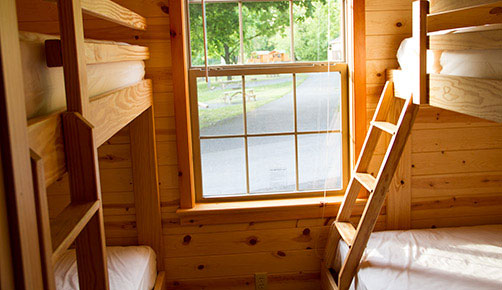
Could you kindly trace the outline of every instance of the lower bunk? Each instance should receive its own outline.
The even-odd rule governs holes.
[[[107,247],[107,262],[110,290],[159,290],[163,289],[164,281],[164,272],[157,273],[156,255],[152,248],[145,246],[129,246],[125,247]],[[56,289],[61,290],[68,290],[79,289],[76,253],[74,249],[70,249],[64,253],[54,266]]]
[[[487,225],[480,226],[400,231],[385,231],[372,233],[363,256],[357,273],[349,289],[360,290],[373,290],[380,289],[384,290],[421,289],[453,289],[457,290],[466,289],[502,289],[502,225]],[[333,269],[338,272],[349,250],[348,246],[341,238],[339,242]]]

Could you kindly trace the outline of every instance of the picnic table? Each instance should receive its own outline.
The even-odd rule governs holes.
[[[231,103],[232,99],[233,98],[239,96],[239,95],[242,96],[243,91],[241,90],[231,90],[233,91],[228,91],[224,93],[223,99],[225,103]],[[253,89],[248,89],[250,90],[246,90],[246,100],[248,101],[252,99],[255,101],[256,101],[256,94],[255,94]]]

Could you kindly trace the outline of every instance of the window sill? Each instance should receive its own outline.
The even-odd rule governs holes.
[[[180,218],[181,224],[186,225],[219,224],[230,223],[267,221],[297,219],[318,218],[324,216],[336,216],[340,205],[344,196],[333,196],[331,197],[300,198],[275,200],[255,201],[223,202],[219,203],[197,203],[194,208],[188,209],[179,209],[177,212]],[[366,200],[364,199],[358,199],[354,208],[353,215],[361,214]]]

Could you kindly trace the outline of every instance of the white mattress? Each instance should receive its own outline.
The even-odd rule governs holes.
[[[462,50],[446,51],[428,51],[427,58],[427,72],[430,73],[455,76],[472,77],[491,79],[497,79],[502,80],[502,50]],[[413,72],[418,71],[416,60],[418,55],[418,51],[410,38],[403,40],[397,52],[397,56],[400,67],[405,71]]]
[[[472,289],[502,289],[502,225],[489,225],[483,226],[419,230],[374,232],[362,257],[360,268],[352,284],[350,289],[365,290],[381,289],[386,290],[427,289],[455,290]],[[339,271],[341,258],[345,258],[349,250],[347,244],[341,240],[338,247],[335,271]]]
[[[110,290],[151,290],[154,286],[157,274],[155,253],[149,246],[129,246],[127,247],[107,247],[107,256]],[[55,267],[56,288],[59,290],[68,290],[79,289],[76,256],[75,250],[69,250],[56,262]]]
[[[66,106],[63,71],[62,67],[50,68],[46,66],[44,42],[47,39],[54,39],[58,36],[54,36],[25,32],[20,32],[20,42],[23,71],[23,77],[25,94],[26,108],[28,118],[45,115],[63,108]],[[88,91],[89,97],[95,96],[122,87],[131,85],[143,79],[145,72],[144,61],[124,61],[109,63],[87,65],[88,85]]]

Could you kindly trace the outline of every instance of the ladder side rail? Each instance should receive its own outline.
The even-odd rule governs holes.
[[[403,112],[398,123],[399,130],[392,139],[377,178],[377,185],[374,192],[370,196],[358,226],[353,246],[351,247],[339,274],[339,289],[342,290],[348,289],[356,272],[370,235],[374,228],[376,221],[381,210],[391,181],[407,140],[412,128],[418,109],[418,105],[413,104],[413,100],[411,96],[405,103]]]
[[[370,164],[371,158],[378,142],[381,132],[379,129],[374,128],[374,126],[370,126],[357,163],[355,167],[355,172],[365,172]],[[349,221],[352,213],[352,209],[355,203],[361,187],[361,184],[352,177],[339,210],[336,221],[340,221],[344,222]],[[394,87],[392,82],[387,81],[383,91],[373,118],[373,120],[381,120],[387,115],[391,107],[392,101],[394,94]]]
[[[85,119],[89,117],[89,100],[87,92],[87,77],[85,57],[82,13],[80,0],[58,0],[57,4],[61,37],[61,44],[67,106],[67,112],[62,115],[66,158],[70,184],[71,203],[101,201],[100,181],[98,167],[97,150],[93,133],[93,126]],[[109,290],[102,207],[101,202],[98,210],[77,237],[76,242],[76,251],[79,281],[80,290]]]

